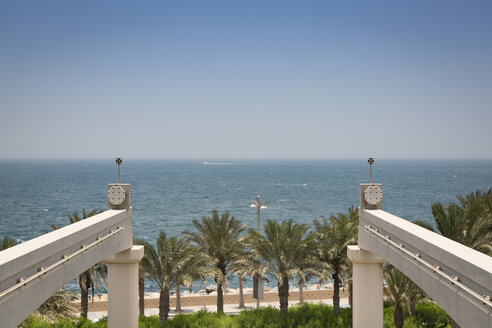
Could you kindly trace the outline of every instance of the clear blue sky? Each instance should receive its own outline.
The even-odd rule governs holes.
[[[492,158],[492,1],[486,1],[103,1],[16,1],[0,1],[0,158],[106,158],[118,155],[128,158],[357,158],[369,156],[392,158]]]

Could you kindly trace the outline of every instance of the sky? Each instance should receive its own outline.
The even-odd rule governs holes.
[[[21,158],[107,158],[119,156],[126,158],[206,159],[221,158],[366,158],[492,158],[492,1],[430,1],[267,1],[42,1],[0,0],[0,159]]]

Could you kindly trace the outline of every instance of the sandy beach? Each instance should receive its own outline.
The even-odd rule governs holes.
[[[181,298],[182,308],[193,307],[216,306],[216,292],[213,292],[208,295],[203,292],[199,293],[182,293]],[[304,301],[314,301],[331,300],[333,296],[333,289],[327,288],[322,288],[318,289],[313,286],[309,286],[304,291]],[[89,300],[89,312],[101,312],[107,310],[107,294],[94,295],[94,301]],[[145,293],[145,309],[158,309],[159,305],[159,293]],[[239,305],[239,294],[237,290],[231,289],[226,293],[224,293],[224,304]],[[279,303],[278,293],[275,289],[264,293],[264,298],[261,302],[262,305],[269,303]],[[244,302],[248,304],[255,304],[256,300],[252,296],[251,288],[245,288],[244,293]],[[292,288],[289,293],[289,302],[299,302],[299,288]],[[176,303],[176,295],[170,296],[170,307],[175,309]],[[340,298],[348,298],[348,289],[340,289]]]

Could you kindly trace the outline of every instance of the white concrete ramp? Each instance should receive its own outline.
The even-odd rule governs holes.
[[[372,298],[381,296],[372,296],[367,293],[368,287],[362,283],[357,284],[356,280],[373,279],[379,281],[382,274],[382,263],[386,262],[396,267],[414,282],[442,308],[463,328],[492,328],[492,257],[486,255],[382,210],[382,186],[374,184],[361,184],[361,205],[359,209],[358,246],[349,246],[348,251],[349,258],[354,262],[354,328],[381,327],[382,313],[378,308],[367,314],[356,299],[357,294],[366,304]],[[359,272],[366,272],[366,278],[362,275],[356,276],[355,266]],[[371,264],[375,268],[371,271],[367,270]],[[371,303],[375,304],[381,301],[373,299]],[[356,292],[356,286],[362,290]],[[372,256],[376,259],[369,261]]]
[[[132,210],[129,208],[121,210],[110,210],[46,234],[0,252],[0,328],[7,328],[16,327],[54,293],[87,269],[102,260],[112,255],[132,247],[132,228],[131,224]]]
[[[485,328],[492,328],[492,303],[490,297],[492,293],[492,257],[488,256],[419,226],[381,210],[360,210],[359,241],[359,247],[375,254],[401,271],[420,287],[462,327]]]

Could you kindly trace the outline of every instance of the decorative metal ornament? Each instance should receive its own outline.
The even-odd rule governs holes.
[[[116,163],[118,166],[118,185],[120,182],[120,167],[122,163],[122,158],[116,158]]]
[[[372,185],[374,186],[369,186],[364,192],[364,198],[366,202],[370,205],[377,205],[381,202],[383,198],[383,194],[381,189],[377,186]]]
[[[372,184],[372,166],[374,163],[374,158],[368,158],[368,163],[370,166],[370,179],[369,183]]]
[[[124,189],[120,186],[113,186],[108,190],[107,194],[108,200],[113,206],[118,206],[122,204],[125,201],[126,197],[126,193]]]

